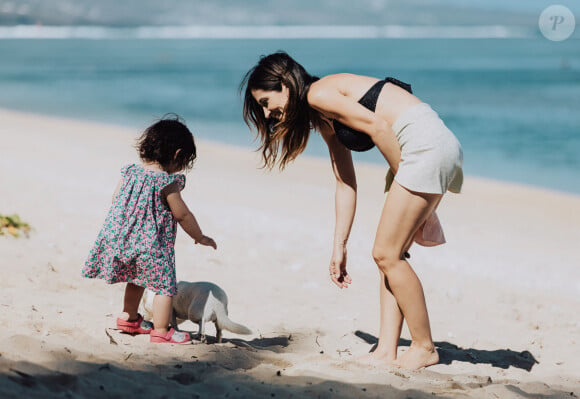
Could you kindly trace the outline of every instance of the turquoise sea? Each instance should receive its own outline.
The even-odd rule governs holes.
[[[412,84],[415,94],[436,109],[463,144],[466,174],[527,184],[580,194],[580,39],[571,39],[561,42],[553,42],[539,37],[492,39],[368,39],[145,39],[141,38],[91,39],[0,39],[0,107],[126,125],[139,130],[167,112],[175,112],[183,116],[198,138],[253,148],[253,136],[242,122],[238,86],[245,72],[264,54],[281,49],[290,53],[312,73],[320,76],[340,72],[366,74],[378,77],[393,76]],[[322,140],[312,140],[307,153],[316,156],[327,156]],[[385,163],[376,149],[356,157],[369,162]]]

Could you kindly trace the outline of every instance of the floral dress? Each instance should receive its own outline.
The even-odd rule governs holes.
[[[104,224],[82,270],[82,276],[90,278],[100,278],[111,284],[121,282],[129,282],[149,289],[158,294],[172,296],[176,295],[176,280],[174,250],[176,231],[176,222],[160,191],[175,181],[181,191],[185,185],[185,176],[180,174],[170,174],[145,169],[141,166],[132,164],[121,168],[122,182],[119,192],[114,200]]]

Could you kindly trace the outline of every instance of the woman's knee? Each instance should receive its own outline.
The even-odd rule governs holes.
[[[373,248],[372,253],[373,258],[379,269],[385,274],[386,274],[401,261],[402,257],[403,250],[387,246],[379,246],[375,245]]]

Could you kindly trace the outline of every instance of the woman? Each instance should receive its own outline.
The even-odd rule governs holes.
[[[430,107],[412,94],[410,86],[393,78],[380,79],[364,76],[341,73],[318,78],[311,75],[285,52],[277,52],[262,58],[245,76],[241,85],[244,96],[243,117],[248,126],[257,128],[264,164],[270,169],[278,162],[281,170],[304,150],[311,130],[319,131],[328,146],[333,169],[337,181],[335,198],[336,218],[332,256],[330,262],[330,278],[340,288],[347,288],[352,281],[347,272],[347,243],[356,208],[356,179],[350,150],[365,151],[376,145],[390,166],[387,176],[387,195],[375,238],[372,254],[380,273],[380,322],[379,341],[375,351],[359,359],[375,365],[392,364],[407,369],[417,369],[438,363],[439,358],[433,343],[422,285],[407,260],[407,252],[413,241],[429,246],[444,243],[444,236],[434,212],[446,190],[459,192],[462,184],[462,152],[459,142]],[[407,321],[412,340],[410,348],[397,358],[397,345],[400,337],[403,320]]]

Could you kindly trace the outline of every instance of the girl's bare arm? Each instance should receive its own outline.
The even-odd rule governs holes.
[[[204,235],[195,217],[183,200],[177,183],[173,183],[164,189],[165,197],[168,205],[174,217],[186,233],[193,238],[195,242],[204,245],[210,246],[216,249],[217,247],[213,239]]]

